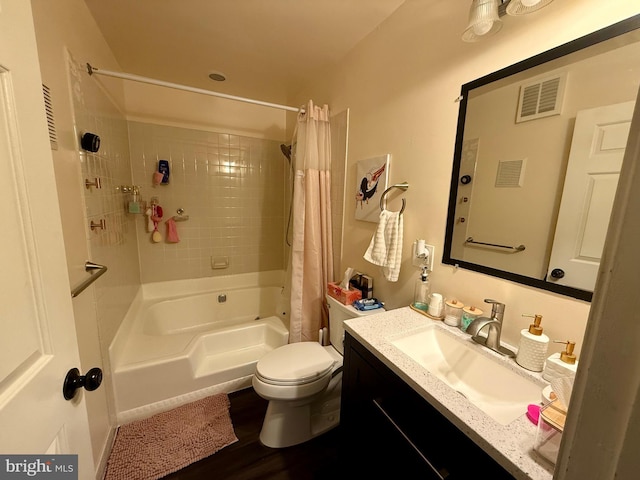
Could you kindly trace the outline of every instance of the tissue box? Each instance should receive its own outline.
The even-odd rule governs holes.
[[[351,305],[357,300],[362,299],[362,293],[360,290],[352,289],[344,289],[336,282],[329,282],[327,286],[329,296],[330,296],[345,305]]]
[[[563,432],[566,416],[566,412],[561,405],[554,405],[557,401],[542,408],[540,413],[534,445],[534,449],[542,456],[554,464],[556,463]]]

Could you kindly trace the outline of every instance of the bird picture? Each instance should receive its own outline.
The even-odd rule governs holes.
[[[386,187],[387,179],[388,155],[386,155],[365,160],[359,161],[357,165],[357,175],[358,181],[355,198],[356,214],[356,219],[376,222],[378,219],[378,202],[379,196]]]

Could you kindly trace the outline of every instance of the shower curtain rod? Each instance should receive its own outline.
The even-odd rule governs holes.
[[[288,111],[304,113],[305,109],[256,100],[222,93],[188,86],[154,79],[137,75],[104,70],[94,67],[87,63],[87,70],[89,75],[97,74],[107,76],[165,87],[206,95],[219,97],[231,100],[234,100]]]

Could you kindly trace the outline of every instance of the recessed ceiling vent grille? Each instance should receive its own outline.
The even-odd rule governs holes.
[[[520,89],[520,95],[516,121],[517,123],[561,114],[562,102],[566,80],[566,74],[561,74],[553,77],[537,80],[533,83],[523,84]]]
[[[523,186],[525,166],[526,164],[526,159],[520,159],[522,160],[500,161],[498,167],[495,184],[495,187],[510,188],[521,187]]]
[[[53,112],[53,107],[52,103],[51,94],[49,87],[43,84],[43,90],[46,113],[48,129],[49,136],[51,148],[53,151],[58,149],[57,135],[55,127],[55,120]]]

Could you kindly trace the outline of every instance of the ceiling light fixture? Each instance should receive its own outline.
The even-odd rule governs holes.
[[[544,7],[552,2],[554,0],[511,0],[507,5],[506,10],[507,15],[515,16],[524,15],[538,10]]]
[[[502,21],[499,17],[498,11],[500,0],[473,0],[469,14],[469,23],[462,36],[463,41],[468,42],[475,42],[481,39],[496,34],[502,27]]]
[[[495,34],[502,28],[502,20],[499,18],[506,14],[512,16],[519,16],[528,14],[536,11],[550,4],[554,0],[473,0],[469,12],[469,23],[462,36],[462,40],[466,42],[475,42]]]

